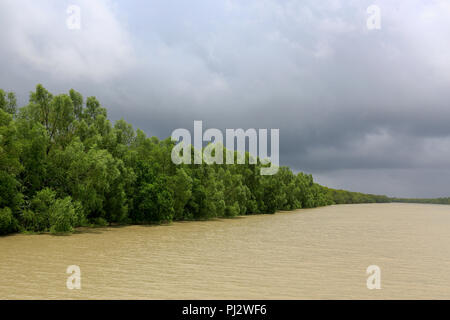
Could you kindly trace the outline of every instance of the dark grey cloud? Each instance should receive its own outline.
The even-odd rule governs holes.
[[[0,35],[3,43],[0,49],[0,88],[17,91],[23,103],[37,82],[41,82],[52,91],[61,92],[73,87],[87,96],[95,94],[108,109],[111,119],[123,118],[150,134],[165,138],[176,128],[192,128],[194,120],[203,120],[205,128],[280,128],[281,162],[295,169],[314,173],[318,181],[336,187],[375,193],[386,193],[404,196],[439,196],[450,193],[450,179],[446,179],[450,168],[450,90],[450,4],[446,1],[324,1],[158,1],[80,1],[3,1],[0,5]],[[76,31],[65,28],[65,7],[73,2],[82,8],[82,30]],[[366,8],[373,3],[381,7],[381,30],[371,30],[366,28]]]

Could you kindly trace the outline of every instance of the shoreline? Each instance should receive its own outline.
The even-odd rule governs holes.
[[[27,236],[46,235],[54,237],[67,237],[72,235],[76,235],[90,233],[95,233],[95,230],[118,229],[130,227],[160,227],[200,222],[213,222],[231,220],[237,220],[250,217],[269,216],[294,214],[298,212],[303,212],[313,210],[319,210],[324,208],[350,206],[368,206],[377,205],[381,206],[390,205],[395,205],[428,206],[447,206],[446,204],[426,203],[393,202],[387,203],[364,203],[342,204],[334,204],[325,206],[310,208],[303,208],[292,210],[281,210],[272,214],[262,213],[257,213],[244,215],[240,215],[232,217],[220,217],[192,220],[177,220],[165,223],[161,223],[113,224],[104,226],[100,225],[96,226],[83,226],[75,228],[74,232],[67,233],[53,234],[49,231],[45,232],[30,232],[26,231],[0,235],[0,240],[3,238],[20,235]]]

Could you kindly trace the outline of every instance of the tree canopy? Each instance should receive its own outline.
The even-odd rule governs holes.
[[[171,160],[171,152],[174,145],[170,138],[162,140],[155,137],[147,137],[143,131],[135,129],[122,119],[112,124],[108,119],[106,110],[94,96],[84,100],[81,94],[72,89],[66,94],[53,95],[40,84],[30,94],[29,103],[18,110],[15,94],[0,90],[0,234],[22,231],[39,232],[71,232],[76,227],[88,224],[134,223],[157,223],[175,220],[207,219],[217,217],[228,217],[257,213],[274,213],[278,210],[290,210],[334,204],[384,202],[390,201],[388,197],[330,189],[315,183],[312,176],[301,172],[296,174],[287,167],[281,167],[274,176],[260,176],[261,160],[254,164],[212,164],[176,165]]]

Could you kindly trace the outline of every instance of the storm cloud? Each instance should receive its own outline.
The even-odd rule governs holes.
[[[173,1],[11,1],[0,2],[0,88],[16,91],[22,104],[26,103],[29,93],[38,82],[53,92],[65,92],[72,87],[86,96],[95,95],[108,110],[111,120],[122,118],[152,135],[165,138],[176,128],[192,128],[194,120],[202,120],[206,128],[280,128],[280,162],[298,171],[313,173],[318,182],[334,187],[358,191],[409,197],[450,196],[450,4],[447,0],[437,1],[274,1]],[[66,27],[67,7],[73,3],[81,8],[81,30],[71,30]],[[367,29],[367,7],[374,4],[381,8],[381,29]]]

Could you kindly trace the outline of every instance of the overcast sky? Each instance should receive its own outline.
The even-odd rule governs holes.
[[[38,82],[54,93],[66,92],[72,87],[86,96],[95,95],[108,110],[111,120],[123,118],[151,135],[166,138],[177,128],[193,129],[193,120],[203,120],[205,128],[280,128],[280,163],[313,174],[318,182],[333,187],[372,193],[409,197],[450,196],[450,0],[430,1],[413,0],[395,1],[334,0],[326,1],[212,0],[108,1],[104,0],[40,1],[0,0],[0,88],[16,92],[22,105],[26,103],[30,92]],[[81,8],[81,30],[72,30],[67,27],[67,7],[72,4]],[[381,9],[381,29],[368,30],[366,22],[369,16],[366,10],[373,3]]]

